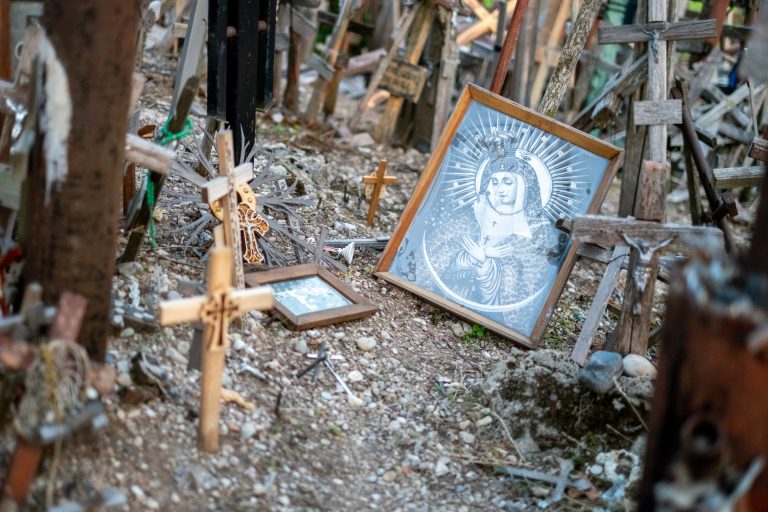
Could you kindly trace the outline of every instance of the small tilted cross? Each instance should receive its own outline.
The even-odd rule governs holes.
[[[370,175],[363,177],[363,183],[369,185],[373,185],[373,191],[370,202],[367,221],[369,226],[373,225],[380,196],[382,190],[385,185],[389,185],[397,183],[397,178],[393,176],[386,176],[387,166],[387,160],[381,160],[377,171],[375,175]]]
[[[228,343],[228,324],[248,311],[255,310],[265,311],[273,306],[273,296],[271,288],[263,287],[241,290],[233,290],[230,284],[234,259],[231,247],[216,246],[211,250],[208,271],[208,290],[206,295],[160,303],[159,320],[161,325],[166,325],[190,322],[200,322],[204,323],[203,344],[202,385],[199,436],[201,449],[208,452],[217,452],[219,445],[218,441],[222,372],[224,368],[225,354]]]

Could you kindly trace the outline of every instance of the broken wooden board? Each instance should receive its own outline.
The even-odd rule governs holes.
[[[763,181],[766,172],[762,166],[750,166],[748,167],[722,168],[717,168],[713,169],[715,181],[715,185],[717,189],[732,189],[746,187],[759,186]]]
[[[632,43],[640,41],[651,41],[655,39],[659,41],[674,40],[704,39],[716,35],[716,20],[692,20],[673,23],[662,21],[654,22],[641,25],[630,25],[601,28],[598,33],[598,44],[607,44]]]
[[[403,98],[415,103],[419,101],[422,92],[429,73],[427,69],[400,59],[394,59],[388,66],[380,83],[379,87],[388,91],[394,96]]]

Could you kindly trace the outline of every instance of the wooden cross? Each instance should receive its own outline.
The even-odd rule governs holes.
[[[627,250],[617,251],[620,247],[630,246],[630,262],[627,280],[635,284],[626,288],[622,316],[619,327],[618,351],[624,354],[632,353],[646,355],[653,297],[661,250],[672,250],[685,253],[695,248],[721,247],[723,242],[722,232],[718,228],[675,225],[663,225],[659,223],[631,219],[600,216],[579,216],[573,219],[571,235],[579,241],[617,247],[613,253],[620,263]],[[582,365],[589,349],[590,336],[580,337],[572,357]],[[644,329],[632,328],[644,325]]]
[[[219,156],[219,170],[220,176],[207,183],[203,188],[203,200],[210,203],[222,198],[222,220],[225,227],[225,246],[232,248],[233,254],[238,256],[234,260],[233,275],[233,281],[238,289],[244,288],[244,277],[238,208],[237,191],[238,186],[253,180],[253,163],[247,163],[237,168],[234,167],[233,131],[228,130],[217,133],[216,138],[217,152]]]
[[[387,166],[387,160],[381,160],[379,164],[377,172],[373,175],[370,175],[363,177],[363,183],[369,185],[373,185],[373,189],[371,197],[367,220],[369,226],[372,226],[374,222],[379,199],[384,186],[397,183],[397,178],[393,176],[386,176]]]
[[[231,321],[252,310],[269,310],[273,304],[272,288],[264,287],[241,290],[232,290],[231,283],[233,253],[231,247],[216,246],[211,250],[208,268],[208,290],[205,296],[194,297],[161,303],[159,309],[159,321],[161,325],[167,325],[191,322],[204,322],[203,344],[202,383],[199,435],[201,449],[208,452],[217,452],[219,447],[219,423],[222,373],[225,361],[225,353],[228,346],[228,326]]]

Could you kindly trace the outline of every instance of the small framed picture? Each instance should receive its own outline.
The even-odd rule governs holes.
[[[291,329],[302,330],[366,317],[374,314],[378,309],[348,285],[324,268],[316,264],[302,265],[246,274],[245,281],[247,286],[258,286],[269,285],[274,291],[274,311]]]
[[[555,226],[557,219],[598,212],[623,153],[616,147],[471,84],[463,92],[379,262],[375,275],[471,322],[475,323],[532,348],[539,341],[576,258],[576,244]]]

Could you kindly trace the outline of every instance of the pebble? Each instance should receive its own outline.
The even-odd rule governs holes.
[[[396,420],[392,420],[388,425],[388,429],[391,431],[396,431],[401,429],[402,425],[400,422]]]
[[[386,471],[382,476],[382,480],[386,482],[390,482],[394,481],[397,477],[397,473],[395,471],[391,470],[390,471]]]
[[[470,433],[465,431],[461,431],[459,435],[463,442],[467,444],[473,444],[475,441],[475,437],[474,435]]]
[[[356,344],[359,349],[363,351],[369,351],[374,349],[376,345],[376,340],[372,337],[361,337],[357,339]]]
[[[122,337],[130,337],[134,335],[135,334],[135,330],[131,327],[127,327],[121,331],[119,336]]]
[[[154,499],[151,498],[146,501],[146,505],[148,509],[154,510],[158,510],[159,508],[159,503]]]
[[[321,333],[319,330],[314,329],[312,330],[308,330],[306,333],[308,337],[315,339],[320,337]]]
[[[300,338],[295,342],[294,346],[294,350],[299,353],[302,354],[306,354],[310,351],[307,344],[307,340],[304,338]]]
[[[486,426],[492,423],[492,417],[490,416],[486,416],[476,421],[475,425],[479,428],[485,426]]]
[[[118,273],[124,276],[129,277],[135,275],[139,271],[140,271],[142,267],[141,263],[134,261],[129,262],[118,264],[117,267]]]
[[[172,290],[168,292],[167,296],[168,300],[178,300],[182,298],[182,296],[179,292],[175,290]]]
[[[332,336],[335,340],[340,340],[344,338],[345,337],[345,333],[343,332],[335,332],[337,333],[333,333]]]
[[[142,488],[136,485],[132,485],[130,489],[131,489],[131,491],[138,499],[142,499],[146,498],[146,495]]]
[[[435,472],[436,476],[443,476],[449,472],[449,467],[450,459],[446,457],[440,457],[437,461],[435,465]]]
[[[619,377],[622,373],[623,369],[622,358],[620,354],[614,352],[600,351],[596,351],[591,355],[587,364],[581,371],[579,377],[579,383],[586,388],[598,394],[605,394],[614,387],[614,378]]]
[[[625,375],[632,377],[655,378],[657,374],[657,369],[650,360],[644,357],[636,354],[629,354],[623,358],[623,370]]]
[[[549,488],[542,486],[532,486],[530,490],[531,490],[532,495],[536,497],[543,498],[548,497],[550,494],[550,488]]]
[[[288,506],[290,503],[290,499],[286,496],[283,495],[278,498],[278,502],[282,505],[284,506]]]
[[[188,361],[186,357],[173,347],[166,347],[165,354],[166,356],[173,361],[181,365],[186,367]]]
[[[233,334],[232,339],[232,347],[235,351],[239,352],[244,350],[247,348],[247,344],[243,341],[241,337]]]
[[[255,435],[257,431],[257,427],[255,423],[251,422],[246,422],[248,423],[243,424],[241,428],[240,434],[242,439],[245,440],[249,439]]]
[[[330,402],[333,398],[333,396],[330,392],[326,391],[322,391],[321,393],[321,397],[326,400]]]
[[[116,381],[118,385],[124,388],[130,387],[133,383],[131,378],[129,374],[127,373],[120,373],[117,377]]]
[[[354,383],[362,381],[364,378],[363,374],[360,371],[354,370],[350,372],[349,373],[347,377],[348,381]]]
[[[360,398],[356,397],[357,396],[348,395],[348,404],[353,407],[355,408],[362,407],[365,403],[365,401]]]
[[[590,474],[597,476],[597,475],[601,475],[603,472],[603,466],[599,464],[595,464],[591,466],[590,466],[589,470]]]

